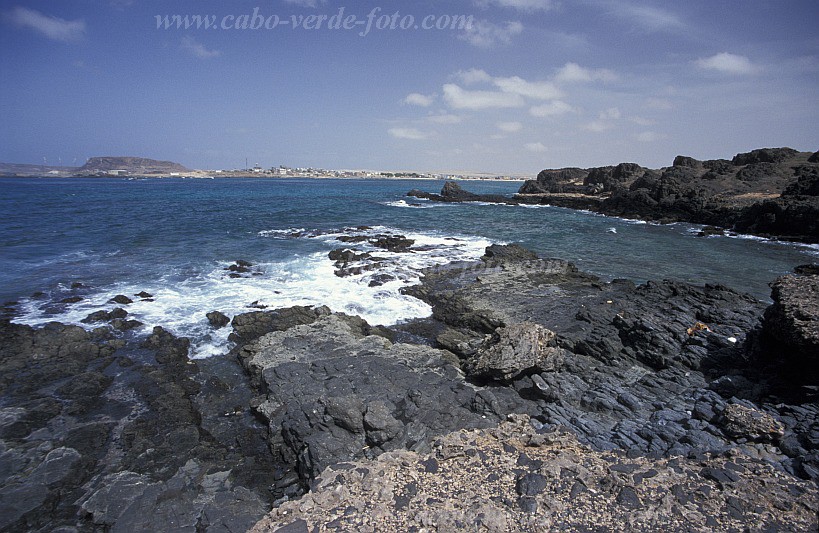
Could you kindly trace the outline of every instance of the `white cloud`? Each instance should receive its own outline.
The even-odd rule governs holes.
[[[401,101],[404,103],[410,105],[415,105],[423,107],[429,107],[434,101],[436,95],[425,95],[418,93],[411,93]]]
[[[660,98],[650,97],[645,100],[644,107],[648,109],[661,110],[669,110],[673,109],[673,104],[669,100]]]
[[[532,143],[528,143],[524,145],[524,148],[529,151],[537,153],[542,153],[548,151],[548,149],[545,145],[540,142],[534,142]]]
[[[728,74],[754,74],[761,69],[752,63],[747,57],[726,52],[723,52],[710,57],[698,59],[695,63],[701,68],[708,70],[712,70]]]
[[[443,86],[444,98],[451,107],[457,109],[479,109],[520,107],[524,105],[524,100],[520,95],[507,92],[489,91],[467,91],[455,84],[447,84]]]
[[[494,78],[492,83],[503,91],[509,93],[535,99],[548,100],[559,98],[563,95],[560,90],[551,82],[530,82],[516,76],[505,78]]]
[[[641,5],[633,5],[626,2],[612,2],[608,4],[612,9],[612,12],[621,19],[632,23],[636,22],[646,30],[652,32],[684,29],[685,25],[676,14],[656,7]]]
[[[620,118],[621,114],[620,110],[616,107],[612,107],[601,112],[599,116],[600,120],[615,120]]]
[[[78,41],[84,38],[86,28],[85,23],[82,19],[70,21],[43,14],[35,10],[22,7],[17,7],[9,13],[9,17],[12,22],[19,26],[31,29],[52,40],[68,42]]]
[[[583,129],[593,132],[600,133],[611,129],[614,127],[612,123],[608,121],[602,120],[597,120],[587,124],[583,126]]]
[[[508,133],[512,133],[517,132],[521,130],[523,126],[520,122],[516,122],[501,122],[496,124],[500,130]]]
[[[559,100],[555,100],[546,104],[532,107],[529,111],[530,115],[543,118],[544,117],[555,116],[574,111],[574,108],[565,102]]]
[[[387,131],[392,137],[400,139],[417,140],[424,140],[429,138],[429,134],[413,128],[392,128]]]
[[[666,135],[657,133],[652,131],[646,131],[640,133],[636,135],[636,139],[641,142],[644,142],[648,143],[658,141],[666,138]]]
[[[301,7],[305,7],[314,8],[318,7],[318,5],[326,3],[326,0],[285,0],[286,3],[294,4]]]
[[[605,82],[617,80],[617,76],[613,71],[606,69],[588,69],[572,62],[568,62],[562,67],[557,72],[554,79],[558,82],[580,82],[603,81]]]
[[[553,0],[475,0],[475,4],[485,8],[490,5],[494,5],[500,7],[505,7],[517,9],[524,11],[550,10],[553,6]]]
[[[515,21],[507,22],[503,25],[497,25],[485,20],[480,20],[472,23],[458,38],[466,41],[474,46],[482,48],[492,48],[496,43],[507,44],[511,42],[511,38],[523,32],[523,25],[519,22]]]
[[[222,51],[207,48],[202,44],[198,42],[190,36],[186,36],[182,40],[180,46],[184,50],[190,53],[194,56],[201,59],[208,59],[220,56]]]
[[[656,124],[655,120],[648,119],[638,116],[631,116],[628,120],[638,125],[646,127],[651,126]]]
[[[462,82],[467,85],[483,82],[489,82],[493,79],[488,73],[481,69],[474,68],[464,71],[458,71],[454,76]]]
[[[462,117],[452,114],[440,114],[438,115],[431,115],[426,118],[427,121],[437,124],[442,124],[446,125],[457,124],[462,121]]]

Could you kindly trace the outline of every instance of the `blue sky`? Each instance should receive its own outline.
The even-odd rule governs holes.
[[[163,2],[146,0],[0,1],[0,162],[81,164],[92,155],[131,155],[174,160],[193,168],[237,168],[249,164],[433,171],[479,171],[535,175],[541,168],[602,165],[630,161],[653,167],[669,165],[677,153],[704,159],[722,157],[764,146],[784,146],[813,151],[819,149],[819,1],[701,1],[670,2],[594,0],[466,0],[430,1],[256,0]],[[218,28],[157,29],[157,15],[210,15]],[[466,29],[421,29],[424,21],[442,26],[459,14],[473,23]],[[364,24],[329,30],[331,16],[341,13]],[[236,29],[255,11],[272,29]]]

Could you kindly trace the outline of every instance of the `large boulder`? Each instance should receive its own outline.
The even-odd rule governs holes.
[[[795,364],[801,367],[811,368],[815,370],[819,368],[819,276],[815,275],[800,276],[794,275],[787,275],[776,280],[772,285],[772,298],[775,302],[765,311],[763,325],[765,332],[778,346],[782,353]]]
[[[441,191],[441,196],[449,199],[453,199],[462,201],[476,199],[478,195],[465,190],[457,183],[453,181],[447,181],[444,185]]]
[[[465,364],[465,370],[472,377],[508,381],[524,373],[554,371],[562,366],[566,352],[554,345],[555,333],[535,323],[521,323],[499,328],[489,341]]]
[[[231,322],[234,331],[230,335],[229,339],[238,344],[245,344],[267,333],[275,331],[282,331],[296,325],[313,323],[318,317],[330,314],[329,308],[322,306],[317,308],[301,306],[294,306],[289,308],[285,308],[272,311],[259,311],[236,315]]]

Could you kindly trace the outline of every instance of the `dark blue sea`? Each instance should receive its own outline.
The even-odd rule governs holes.
[[[607,278],[676,279],[696,283],[720,283],[767,300],[769,282],[800,264],[817,261],[818,247],[774,242],[754,237],[698,237],[698,228],[689,224],[656,225],[552,207],[528,207],[485,204],[440,204],[404,197],[412,187],[438,193],[442,181],[269,179],[40,179],[0,178],[0,302],[14,301],[19,313],[15,321],[35,325],[55,320],[75,324],[95,310],[114,308],[108,299],[120,293],[134,298],[128,313],[148,326],[160,325],[193,339],[193,356],[205,357],[226,351],[228,328],[214,333],[204,314],[217,309],[230,316],[250,310],[250,304],[272,308],[294,305],[326,304],[334,310],[361,315],[372,323],[390,324],[431,313],[427,304],[400,293],[400,289],[417,281],[419,269],[456,260],[475,260],[490,243],[518,242],[545,256],[571,260],[580,268]],[[378,286],[370,286],[374,272],[343,278],[336,276],[327,252],[346,245],[337,238],[351,234],[400,234],[416,240],[417,251],[406,255],[379,251],[379,256],[395,256],[384,265],[393,280]],[[514,193],[520,182],[465,182],[464,189],[481,193]],[[251,273],[231,278],[226,268],[239,259],[252,263]],[[153,295],[152,302],[132,296],[143,290]],[[58,303],[71,296],[83,299],[74,303]]]

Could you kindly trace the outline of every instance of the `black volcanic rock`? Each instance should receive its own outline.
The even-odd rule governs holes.
[[[778,163],[790,158],[799,153],[796,150],[786,147],[784,148],[765,148],[753,150],[751,152],[738,154],[732,159],[732,163],[737,166],[742,165],[746,165],[760,163]]]
[[[754,204],[742,210],[737,217],[734,224],[734,229],[741,232],[772,236],[780,236],[797,240],[807,240],[811,242],[819,242],[819,197],[815,196],[794,197],[786,196]]]
[[[230,318],[224,314],[218,311],[212,311],[206,314],[206,316],[211,326],[216,329],[220,329],[230,323]]]
[[[505,245],[493,244],[486,248],[483,260],[508,261],[517,261],[538,260],[537,254],[519,245],[513,244]]]
[[[230,340],[240,345],[248,343],[268,333],[275,331],[283,331],[296,325],[310,324],[320,317],[330,313],[329,307],[318,307],[293,306],[293,307],[280,309],[273,311],[259,311],[236,315],[231,322],[234,331],[230,335]]]
[[[688,167],[695,168],[701,165],[701,162],[691,157],[679,155],[675,157],[673,162],[673,166],[678,167]]]
[[[513,199],[500,195],[496,195],[490,194],[486,195],[482,194],[475,194],[465,190],[457,183],[452,181],[447,181],[444,185],[440,194],[430,193],[416,189],[413,189],[407,193],[407,196],[414,197],[443,202],[464,202],[479,201],[493,203],[510,203],[514,204],[519,203]]]
[[[798,196],[802,195],[811,196],[819,196],[819,167],[815,166],[803,166],[796,169],[795,176],[798,178],[796,182],[792,183],[782,192],[782,196]]]
[[[519,190],[518,201],[589,210],[610,215],[667,222],[684,221],[733,229],[737,231],[818,243],[817,224],[810,219],[819,219],[819,213],[810,200],[819,193],[819,160],[812,154],[798,152],[790,148],[765,148],[735,155],[732,160],[720,159],[702,161],[686,156],[676,156],[672,166],[657,170],[647,169],[633,163],[593,168],[586,171],[574,168],[545,170],[540,173],[538,181],[527,181]],[[584,174],[585,188],[578,188],[564,180]],[[781,193],[783,201],[776,199]]]

